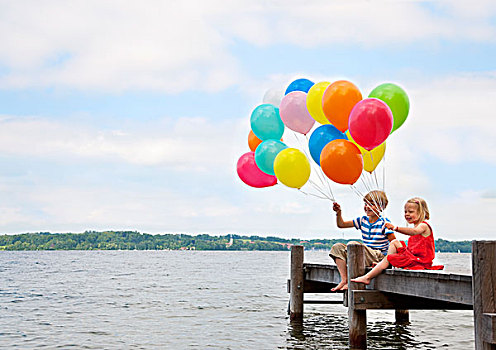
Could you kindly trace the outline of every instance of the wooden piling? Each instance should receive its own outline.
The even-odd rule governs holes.
[[[396,323],[409,323],[409,310],[397,309],[395,311],[395,317]]]
[[[361,276],[365,273],[365,265],[364,246],[355,242],[351,242],[347,245],[348,263],[348,308],[349,330],[349,343],[350,349],[366,349],[367,345],[366,318],[366,310],[356,310],[352,301],[353,295],[352,290],[365,290],[365,285],[361,283],[357,283],[351,282],[351,279]]]
[[[495,296],[496,284],[496,241],[472,241],[472,272],[473,276],[472,280],[474,320],[475,340],[475,350],[483,350],[496,349],[496,342],[493,326],[487,326],[492,324],[492,314],[496,313],[496,300]]]
[[[303,320],[304,290],[304,272],[303,268],[304,254],[304,247],[300,245],[293,245],[291,248],[291,257],[290,280],[291,278],[290,287],[290,320]]]

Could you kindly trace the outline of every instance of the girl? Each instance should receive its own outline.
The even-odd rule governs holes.
[[[425,220],[428,220],[430,216],[427,204],[424,199],[416,197],[407,201],[404,208],[404,212],[405,218],[408,224],[413,224],[414,228],[393,226],[391,223],[384,223],[388,229],[410,236],[407,247],[403,241],[393,240],[390,244],[387,256],[377,265],[365,275],[351,280],[353,282],[369,284],[372,278],[377,276],[391,264],[392,266],[414,270],[428,269],[433,270],[440,270],[445,267],[441,265],[432,265],[435,253],[435,249],[432,228]]]

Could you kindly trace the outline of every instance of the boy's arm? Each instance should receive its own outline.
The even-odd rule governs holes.
[[[387,237],[389,241],[394,241],[392,240],[396,239],[395,234],[391,232],[392,233],[389,233],[388,232]]]
[[[336,213],[336,222],[338,227],[341,228],[347,228],[354,227],[353,221],[344,221],[341,214],[341,209],[339,204],[335,202],[333,204],[333,209]]]

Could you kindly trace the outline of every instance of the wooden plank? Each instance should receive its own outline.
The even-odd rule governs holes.
[[[343,301],[341,300],[304,300],[304,303],[307,304],[338,304],[342,305],[343,303]]]
[[[489,342],[483,341],[487,338],[492,339],[491,332],[496,331],[493,327],[490,332],[487,328],[487,317],[483,314],[489,314],[496,313],[496,241],[472,241],[472,261],[473,283],[473,297],[474,319],[475,341],[475,349],[480,350],[495,349],[496,347]]]
[[[304,250],[303,246],[299,245],[295,245],[291,247],[291,269],[290,274],[291,278],[290,289],[290,320],[303,320],[303,312],[304,278],[303,264],[304,256]]]
[[[483,341],[488,343],[491,344],[496,344],[496,313],[485,313],[483,314],[482,325],[482,335]]]
[[[315,264],[304,264],[305,275],[305,279],[319,282],[332,283],[336,285],[342,280],[337,269],[337,266],[333,265]]]
[[[432,271],[415,271],[399,269],[387,269],[384,273],[378,276],[367,288],[411,296],[415,296],[459,304],[472,305],[473,301],[472,292],[472,277],[468,275],[462,275]],[[341,280],[336,266],[332,265],[314,264],[305,264],[305,279],[320,282],[337,284]]]
[[[349,341],[350,349],[366,349],[367,345],[366,320],[366,310],[355,309],[352,299],[352,291],[365,289],[364,284],[360,283],[351,282],[352,279],[362,275],[365,273],[365,267],[364,246],[355,242],[351,242],[347,245],[348,261],[347,263],[348,267],[348,313],[349,335]]]
[[[460,304],[473,305],[471,276],[435,273],[424,271],[410,271],[394,269],[386,271],[382,274],[376,277],[367,288],[372,289],[409,296],[413,296]]]
[[[354,308],[359,310],[374,309],[393,309],[397,310],[414,309],[428,309],[451,310],[469,310],[473,307],[469,305],[452,303],[439,301],[426,298],[414,297],[406,297],[403,295],[372,290],[358,290],[352,291],[351,303],[352,302]]]

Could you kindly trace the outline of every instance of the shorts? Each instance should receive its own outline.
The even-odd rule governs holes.
[[[365,248],[365,266],[372,266],[373,263],[378,263],[383,260],[385,256],[378,250],[373,249],[367,246],[362,242],[352,241],[355,243],[362,244]],[[347,246],[342,243],[337,243],[332,246],[329,256],[334,259],[339,258],[347,262]]]

